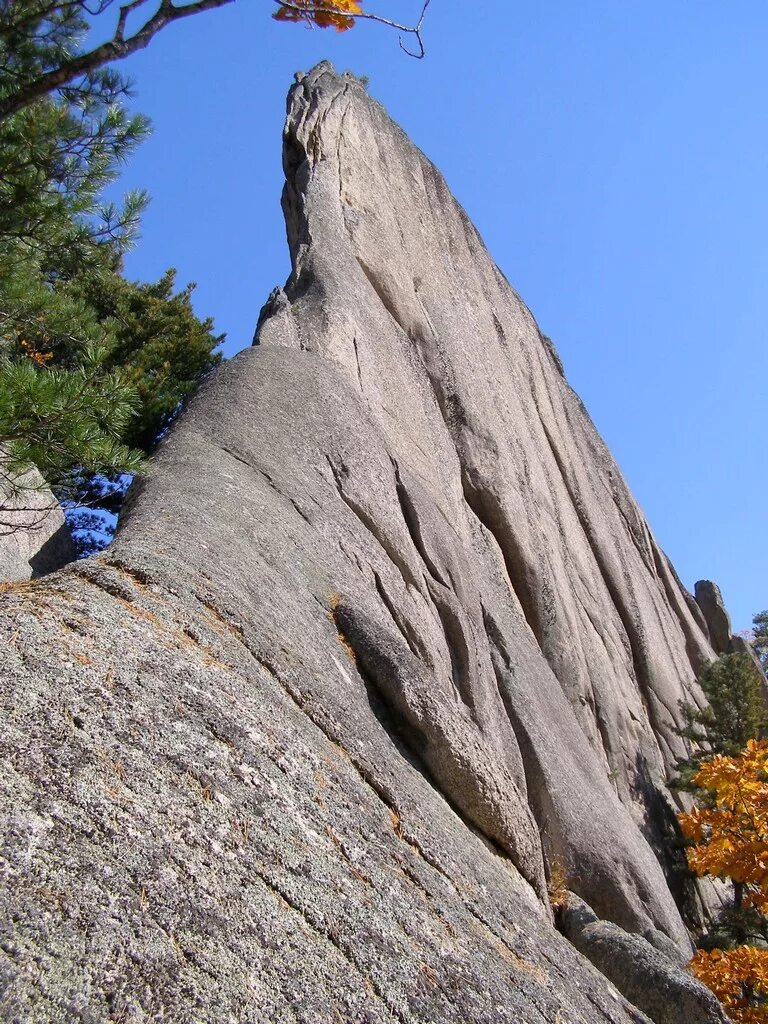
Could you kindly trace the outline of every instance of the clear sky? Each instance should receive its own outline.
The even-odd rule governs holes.
[[[280,147],[285,95],[294,74],[325,58],[370,78],[370,90],[440,169],[482,234],[494,258],[558,346],[569,379],[587,405],[657,536],[689,588],[700,577],[719,582],[738,630],[748,627],[753,613],[768,606],[766,400],[768,368],[768,6],[765,0],[588,0],[488,0],[484,3],[433,0],[424,30],[428,56],[419,62],[402,55],[393,32],[364,22],[345,35],[271,22],[271,0],[241,0],[174,26],[122,66],[136,80],[136,106],[154,121],[154,137],[132,157],[120,184],[148,187],[154,199],[144,221],[143,238],[126,263],[129,276],[146,279],[177,266],[181,282],[197,281],[196,308],[228,333],[227,354],[250,344],[260,305],[289,270],[279,198],[282,181]],[[419,10],[416,0],[367,0],[366,9],[407,21]]]

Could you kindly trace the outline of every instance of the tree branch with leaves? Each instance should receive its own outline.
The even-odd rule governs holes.
[[[691,844],[687,852],[690,869],[698,876],[708,875],[733,882],[735,898],[732,932],[741,943],[733,948],[700,949],[689,964],[693,973],[712,989],[736,1024],[768,1024],[768,919],[768,741],[751,739],[739,756],[716,755],[702,764],[692,780],[708,798],[679,817],[682,831]]]
[[[24,50],[18,51],[3,71],[5,81],[0,93],[0,123],[49,94],[66,89],[75,91],[106,66],[146,48],[159,33],[175,22],[231,4],[235,0],[197,0],[179,5],[171,0],[131,0],[115,9],[114,0],[101,0],[91,7],[86,0],[0,0],[0,52],[15,53],[14,42],[34,34],[41,45],[30,60]],[[425,56],[422,29],[431,0],[424,0],[416,23],[408,25],[378,14],[363,11],[361,3],[352,0],[275,0],[278,8],[273,14],[278,20],[303,22],[321,28],[331,27],[343,32],[362,19],[386,26],[401,32],[400,46],[409,55],[419,58]],[[98,32],[107,16],[117,13],[110,37],[90,49],[71,48],[61,44],[62,31],[71,38],[76,28],[82,40],[94,29]],[[402,34],[415,39],[417,50],[410,50],[402,43]],[[138,11],[138,24],[130,28]]]

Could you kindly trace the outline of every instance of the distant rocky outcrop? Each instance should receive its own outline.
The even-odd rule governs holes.
[[[731,645],[731,623],[719,587],[714,582],[707,580],[700,580],[695,583],[694,590],[695,599],[701,610],[705,620],[711,644],[717,654],[729,653]]]
[[[690,940],[666,843],[677,806],[665,783],[682,749],[680,701],[702,705],[695,674],[715,655],[701,614],[660,549],[554,353],[434,167],[355,81],[324,64],[298,79],[290,94],[284,141],[284,207],[294,271],[262,311],[256,343],[212,375],[161,447],[111,549],[38,582],[5,590],[0,603],[5,884],[0,895],[5,1012],[19,1020],[400,1022],[638,1022],[648,1019],[555,929],[546,889],[553,871],[606,922],[689,953]]]
[[[751,659],[760,677],[764,699],[768,702],[768,681],[763,667],[751,643],[745,637],[731,632],[731,621],[723,600],[721,592],[716,583],[708,580],[696,581],[694,589],[695,599],[702,612],[711,644],[718,655],[737,654],[745,656]]]

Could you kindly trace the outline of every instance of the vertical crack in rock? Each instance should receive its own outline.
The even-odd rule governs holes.
[[[382,601],[389,612],[392,619],[405,640],[411,652],[422,660],[429,660],[427,653],[420,639],[408,622],[398,610],[396,605],[389,596],[378,572],[373,569],[373,573],[377,591]]]
[[[521,548],[512,532],[508,529],[504,518],[500,513],[494,497],[474,485],[466,472],[462,470],[462,484],[464,496],[468,506],[477,519],[493,538],[502,557],[509,585],[516,597],[528,625],[540,648],[543,643],[543,632],[539,616],[537,602],[534,596],[535,578],[530,568],[526,563]]]
[[[438,789],[457,813],[469,821],[491,842],[505,851],[522,875],[542,899],[547,899],[538,838],[533,819],[522,802],[516,785],[502,765],[494,763],[491,751],[485,749],[478,729],[469,716],[457,722],[447,709],[443,710],[423,675],[420,663],[395,650],[389,637],[359,610],[341,603],[334,611],[334,618],[341,633],[354,652],[357,663],[382,700],[407,748],[425,762]]]
[[[374,519],[359,502],[355,501],[344,488],[345,466],[337,467],[331,457],[326,454],[325,458],[334,479],[339,497],[383,549],[391,562],[398,570],[406,586],[410,585],[418,589],[418,581],[407,563],[377,524]]]
[[[396,492],[405,525],[413,543],[429,574],[425,579],[427,589],[441,623],[451,666],[451,674],[454,687],[476,722],[475,697],[472,685],[471,660],[470,646],[467,639],[461,613],[461,607],[452,588],[429,554],[424,538],[416,505],[403,481],[397,461],[393,459],[392,463],[396,480]]]
[[[397,462],[393,460],[393,465],[396,481],[396,491],[405,524],[413,542],[414,546],[425,565],[432,579],[441,587],[448,588],[448,584],[439,571],[427,552],[422,535],[416,508],[402,481],[399,468]]]
[[[602,547],[595,538],[594,529],[587,513],[576,483],[564,463],[550,433],[542,420],[541,425],[550,452],[557,466],[586,540],[592,552],[594,560],[621,621],[631,651],[635,674],[646,711],[653,728],[657,735],[661,733],[656,704],[656,698],[646,653],[646,641],[635,609],[631,608],[632,581],[625,576],[620,584],[615,578]]]

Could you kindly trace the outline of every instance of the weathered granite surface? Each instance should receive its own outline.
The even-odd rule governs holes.
[[[677,948],[668,949],[662,932],[645,936],[629,934],[614,924],[599,920],[590,907],[571,893],[566,903],[559,911],[559,919],[563,933],[630,1001],[644,1012],[654,1024],[727,1024],[728,1020],[716,997],[681,965]]]
[[[546,339],[496,266],[436,170],[353,78],[322,65],[300,78],[290,94],[285,137],[285,210],[294,271],[262,311],[256,346],[223,366],[207,383],[162,446],[110,551],[40,581],[10,589],[0,597],[2,736],[3,883],[0,898],[5,1014],[18,1021],[527,1022],[638,1022],[646,1019],[554,930],[544,887],[554,865],[601,917],[630,932],[663,933],[685,953],[689,940],[667,879],[662,837],[673,806],[663,783],[678,752],[679,700],[701,701],[694,674],[713,655],[701,616],[664,557]]]
[[[700,580],[695,583],[694,590],[695,599],[701,610],[707,625],[710,641],[716,653],[721,654],[729,652],[731,643],[731,623],[719,588],[716,583],[708,580]]]
[[[19,477],[11,478],[0,472],[0,582],[24,580],[43,575],[61,567],[75,557],[74,549],[62,509],[38,472],[33,469]]]

